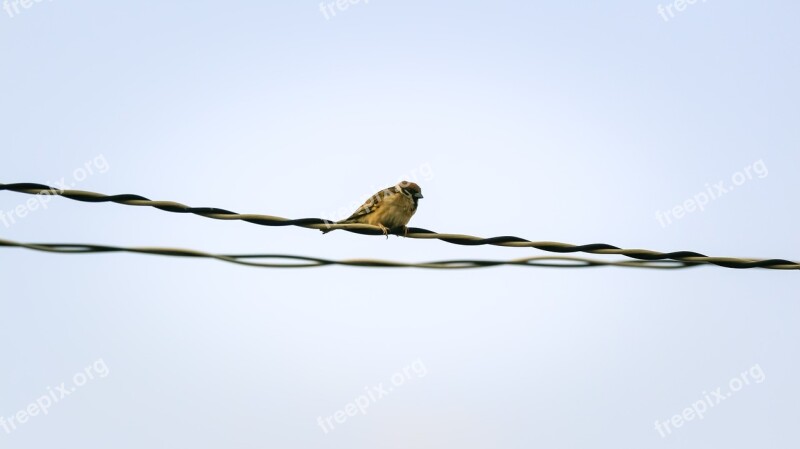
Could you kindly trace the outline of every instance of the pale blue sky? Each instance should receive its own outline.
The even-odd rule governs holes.
[[[193,205],[301,219],[348,207],[378,189],[415,174],[425,196],[411,225],[438,231],[665,250],[692,250],[711,255],[800,259],[796,204],[800,110],[799,3],[701,0],[678,11],[678,2],[661,2],[675,14],[665,22],[655,1],[564,2],[362,1],[326,18],[318,2],[210,2],[136,3],[48,0],[0,11],[0,183],[65,181],[87,191],[136,194]],[[79,373],[95,376],[49,409],[6,432],[0,423],[0,447],[253,447],[377,448],[797,447],[800,314],[796,272],[702,268],[669,272],[611,268],[580,270],[505,268],[444,272],[333,267],[305,270],[258,270],[216,262],[118,254],[63,256],[0,248],[0,417],[8,420]],[[466,258],[511,259],[540,253],[521,248],[461,247],[439,242],[255,226],[110,204],[91,205],[57,198],[7,226],[0,220],[0,238],[23,241],[183,247],[226,253],[267,252],[338,258],[379,258],[408,261]],[[654,423],[667,421],[745,372],[754,380],[705,413],[662,437]],[[405,368],[407,382],[326,433],[317,419],[329,417]],[[678,219],[673,209],[722,181],[729,191]],[[0,191],[0,212],[8,214],[30,197]],[[658,212],[671,211],[672,223],[659,222]]]

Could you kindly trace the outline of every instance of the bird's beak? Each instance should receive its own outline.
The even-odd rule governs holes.
[[[423,195],[420,193],[415,193],[414,196],[415,197],[419,199],[423,198]]]

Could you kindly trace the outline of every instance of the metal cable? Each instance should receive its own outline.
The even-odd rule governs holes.
[[[534,267],[580,268],[599,266],[613,266],[658,269],[677,269],[700,265],[691,263],[675,261],[607,261],[576,257],[558,256],[544,256],[524,258],[505,261],[489,260],[451,260],[416,263],[410,263],[373,259],[353,259],[339,260],[280,254],[215,254],[189,249],[157,247],[123,247],[91,244],[37,243],[24,243],[0,239],[0,247],[16,247],[39,251],[69,254],[102,253],[121,252],[180,257],[209,258],[247,266],[274,268],[303,268],[336,265],[364,267],[418,268],[435,269],[456,269],[479,268],[507,265]],[[253,259],[282,260],[296,261],[279,263],[249,261]]]
[[[533,241],[513,236],[504,236],[485,238],[459,234],[443,234],[420,228],[410,227],[405,237],[420,239],[436,239],[454,244],[474,246],[479,245],[488,245],[514,247],[530,247],[549,252],[562,253],[582,252],[596,254],[606,254],[621,255],[635,259],[648,261],[663,260],[671,260],[692,263],[705,263],[730,268],[762,268],[786,270],[800,270],[800,263],[783,259],[765,259],[714,257],[691,251],[663,252],[641,249],[623,249],[612,245],[601,243],[581,245],[544,241]],[[62,190],[41,184],[29,183],[14,183],[12,184],[0,184],[0,191],[5,190],[29,194],[57,195],[78,201],[95,203],[108,202],[134,206],[147,206],[174,213],[188,213],[210,218],[224,220],[240,220],[255,224],[267,226],[295,226],[314,229],[342,229],[350,232],[367,235],[384,235],[379,227],[362,224],[336,224],[328,220],[317,218],[290,219],[274,216],[254,214],[240,214],[223,209],[211,207],[192,207],[172,201],[154,201],[139,195],[130,194],[110,195],[78,190]]]

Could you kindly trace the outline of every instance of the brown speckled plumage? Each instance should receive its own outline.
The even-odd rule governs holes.
[[[407,224],[416,211],[419,199],[423,198],[420,187],[415,183],[404,181],[394,186],[384,189],[373,195],[348,218],[337,222],[341,224],[348,223],[357,223],[368,224],[381,227],[386,235],[391,231],[405,230]],[[332,230],[322,230],[323,234]]]

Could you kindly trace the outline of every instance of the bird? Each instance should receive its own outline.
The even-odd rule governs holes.
[[[384,189],[369,197],[350,217],[336,222],[336,224],[352,224],[357,223],[378,226],[388,238],[389,233],[402,230],[405,236],[407,232],[406,226],[418,208],[418,201],[423,198],[420,187],[415,183],[407,181],[402,181],[396,185]],[[320,229],[324,234],[335,229]]]

